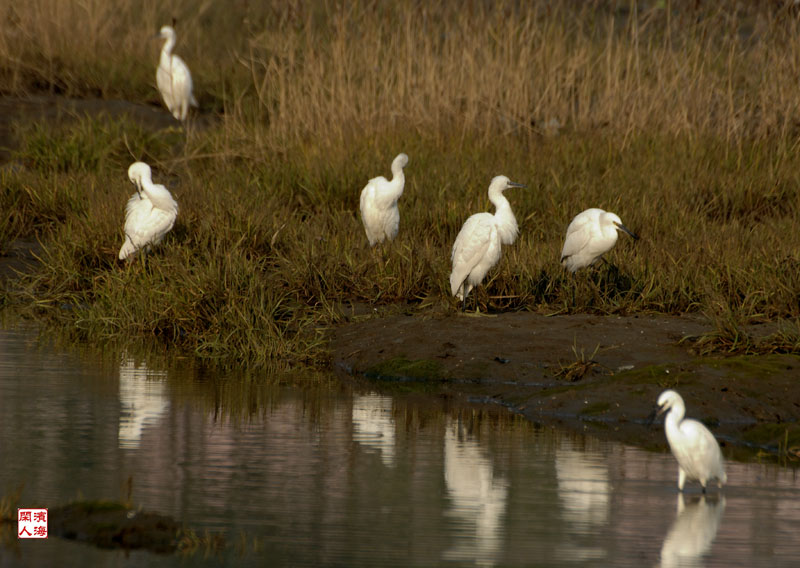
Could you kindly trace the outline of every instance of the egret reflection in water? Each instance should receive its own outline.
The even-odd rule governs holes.
[[[165,383],[167,376],[166,371],[155,370],[149,369],[145,363],[137,364],[134,358],[123,352],[119,370],[119,397],[121,409],[118,434],[119,448],[139,448],[144,427],[156,423],[169,407]]]
[[[508,484],[505,479],[494,474],[492,461],[486,456],[478,441],[465,431],[461,421],[450,419],[446,429],[444,447],[445,460],[444,472],[447,491],[451,504],[448,514],[454,519],[454,525],[458,527],[456,544],[444,552],[444,558],[449,561],[468,561],[479,566],[491,566],[498,562],[503,543],[503,520],[507,506]]]
[[[568,524],[571,533],[575,535],[586,535],[598,531],[608,523],[610,503],[610,486],[608,466],[601,458],[588,455],[586,451],[579,451],[574,449],[558,448],[555,453],[555,464],[559,498],[562,508],[562,517]],[[606,549],[595,545],[584,545],[579,542],[571,542],[569,547],[561,552],[568,555],[570,560],[577,560],[581,561],[603,559],[606,555]]]
[[[718,530],[725,508],[725,498],[721,496],[715,499],[703,496],[686,504],[683,493],[679,493],[677,503],[677,517],[664,540],[661,551],[661,568],[684,567],[700,567],[704,565],[703,557],[709,553]]]
[[[395,424],[392,413],[393,399],[388,396],[383,396],[376,393],[372,393],[365,395],[354,395],[352,409],[353,439],[360,444],[378,452],[384,464],[388,467],[394,467],[395,463],[396,440],[395,429]]]

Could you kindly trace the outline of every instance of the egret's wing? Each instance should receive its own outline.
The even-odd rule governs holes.
[[[450,279],[452,291],[454,295],[472,270],[477,265],[486,253],[491,243],[491,237],[494,226],[492,214],[487,213],[481,213],[470,216],[462,227],[454,243],[451,257],[453,266]]]
[[[173,94],[171,74],[170,72],[169,65],[163,65],[160,63],[157,69],[156,77],[158,88],[167,109],[172,113],[176,106]]]
[[[151,244],[158,244],[172,227],[174,223],[176,216],[166,211],[158,209],[153,209],[148,217],[144,219],[143,223],[136,227],[134,233],[127,235],[138,248]]]
[[[370,245],[374,245],[381,240],[380,213],[376,205],[376,188],[373,178],[362,190],[360,198],[360,207],[362,220]]]
[[[368,212],[374,208],[374,196],[375,188],[372,182],[374,180],[370,180],[367,184],[362,190],[360,196],[360,209],[363,218],[368,214]]]
[[[379,176],[370,180],[370,184],[373,185],[375,193],[375,206],[382,210],[387,210],[393,207],[402,193],[402,185],[400,188],[400,192],[394,191],[392,189],[391,183],[384,176]]]
[[[157,244],[172,227],[176,218],[176,212],[154,208],[150,200],[136,194],[127,202],[126,211],[125,234],[136,248],[139,249],[149,244]]]
[[[691,419],[684,419],[680,424],[680,429],[684,437],[684,442],[691,453],[710,455],[718,452],[718,444],[712,433],[699,421]]]
[[[167,211],[173,211],[177,212],[178,205],[167,188],[160,184],[151,184],[153,185],[146,187],[147,195],[153,207],[159,209]]]
[[[591,219],[587,217],[576,217],[568,227],[567,232],[561,254],[561,259],[574,255],[578,253],[587,246],[592,236]]]
[[[186,100],[188,104],[192,98],[192,91],[193,85],[191,75],[187,65],[178,55],[172,55],[171,84],[172,89],[175,100]]]
[[[680,430],[683,436],[681,452],[684,456],[683,461],[679,459],[679,464],[693,477],[697,477],[698,468],[711,472],[712,477],[721,466],[722,458],[718,443],[712,433],[699,421],[691,419],[684,419],[680,425]]]

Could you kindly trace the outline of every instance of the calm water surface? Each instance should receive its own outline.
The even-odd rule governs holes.
[[[168,368],[122,353],[105,362],[43,346],[30,330],[0,330],[0,494],[7,494],[24,482],[20,507],[51,507],[77,499],[124,499],[126,479],[133,477],[133,501],[144,509],[170,515],[196,530],[226,534],[228,546],[219,556],[166,556],[143,552],[107,551],[53,537],[45,541],[5,539],[0,547],[0,566],[430,566],[800,566],[800,481],[795,471],[768,465],[728,463],[729,485],[721,496],[704,499],[695,490],[682,499],[675,490],[677,467],[671,456],[546,428],[540,428],[500,411],[462,407],[338,385],[335,380],[322,387],[290,388],[235,375],[210,377],[196,370]]]

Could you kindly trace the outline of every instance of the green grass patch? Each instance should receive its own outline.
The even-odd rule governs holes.
[[[696,360],[697,364],[708,366],[714,369],[735,373],[737,375],[758,378],[794,370],[800,367],[800,357],[792,354],[767,354],[763,355],[756,355],[736,356],[721,358],[704,358]]]
[[[746,430],[743,434],[744,440],[752,444],[772,449],[776,449],[779,455],[790,459],[795,462],[800,460],[800,424],[796,423],[760,423]]]

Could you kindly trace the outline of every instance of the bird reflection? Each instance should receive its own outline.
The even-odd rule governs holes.
[[[445,559],[452,561],[468,561],[480,566],[492,566],[497,562],[502,545],[502,520],[507,504],[508,485],[505,480],[494,475],[492,462],[486,457],[477,440],[465,431],[460,421],[451,420],[446,428],[444,449],[445,457],[444,469],[446,485],[451,502],[450,515],[455,518],[458,538],[456,545],[444,553]]]
[[[661,551],[661,568],[684,567],[703,567],[703,556],[709,552],[718,530],[719,525],[725,509],[725,498],[721,496],[717,497],[710,497],[702,496],[686,504],[683,494],[679,494],[677,504],[677,516],[663,543]]]
[[[585,451],[558,448],[555,454],[555,462],[559,496],[562,506],[562,517],[569,525],[571,533],[581,537],[595,534],[607,524],[609,513],[610,485],[607,464],[599,458],[588,456]],[[578,541],[571,542],[563,551],[571,560],[585,560],[605,558],[606,554],[605,549],[594,544],[599,540],[590,537],[591,544],[582,544]]]
[[[388,467],[395,467],[395,425],[392,415],[392,397],[382,396],[376,393],[371,393],[366,395],[353,395],[352,420],[354,428],[353,439],[363,445],[374,450],[378,451],[384,464]]]
[[[119,448],[138,448],[140,444],[144,426],[153,424],[165,413],[169,406],[169,402],[166,396],[166,388],[165,381],[168,373],[149,369],[144,363],[137,364],[134,359],[123,352],[119,370],[119,395],[121,410],[118,435]]]

